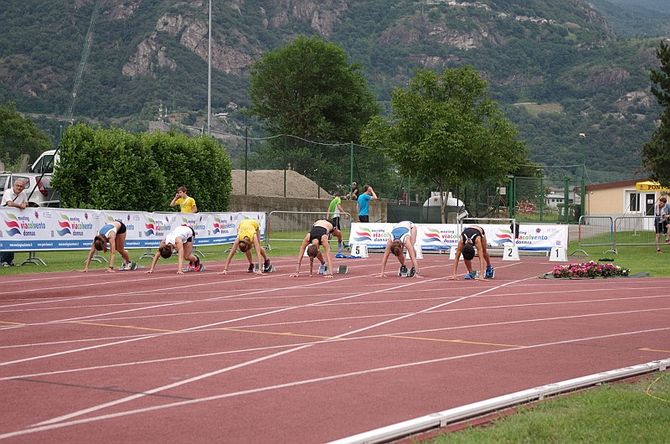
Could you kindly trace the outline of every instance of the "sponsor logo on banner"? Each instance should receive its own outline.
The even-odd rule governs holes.
[[[169,218],[165,217],[165,221],[160,220],[162,219],[147,217],[145,224],[145,235],[149,237],[156,236],[163,236],[170,231],[171,225],[168,224]]]
[[[61,213],[59,216],[57,223],[59,227],[56,231],[60,237],[66,236],[83,237],[85,230],[91,230],[93,227],[92,223],[88,222],[83,222],[79,216],[73,215],[69,215]]]
[[[372,229],[364,228],[357,228],[355,232],[353,237],[354,241],[359,242],[371,242],[373,239],[373,231]]]
[[[503,228],[504,229],[497,229],[495,232],[495,239],[491,239],[495,244],[499,246],[507,244],[514,244],[513,235],[511,229],[507,229]]]

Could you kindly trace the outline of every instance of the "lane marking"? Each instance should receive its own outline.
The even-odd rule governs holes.
[[[72,324],[84,325],[117,328],[125,329],[140,330],[146,331],[165,332],[175,332],[176,330],[161,329],[155,328],[144,327],[128,325],[120,325],[112,324],[100,323],[85,321],[73,321]]]
[[[578,338],[562,341],[544,343],[513,349],[499,349],[455,356],[437,358],[423,361],[417,361],[344,373],[323,377],[300,380],[291,382],[214,395],[188,400],[129,410],[53,424],[43,425],[6,433],[0,435],[0,439],[4,439],[67,427],[140,414],[172,408],[231,398],[311,384],[372,374],[376,373],[451,361],[494,354],[499,354],[523,350],[555,346],[603,339],[664,331],[669,331],[670,327],[642,330],[606,335]]]
[[[313,346],[318,343],[302,345],[286,350],[281,351],[202,374],[193,377],[185,380],[147,390],[146,393],[155,393],[174,388],[187,384],[198,381],[230,371],[248,366],[302,350]],[[110,407],[126,403],[140,398],[145,395],[138,394],[96,405],[43,421],[32,426],[38,426],[47,425],[65,421],[80,416]],[[464,296],[461,298],[447,302],[412,313],[400,316],[380,322],[335,336],[333,339],[343,338],[401,320],[409,318],[418,314],[429,312],[432,309],[452,304],[468,298],[471,296]],[[428,279],[416,280],[413,282],[392,287],[364,293],[360,295],[374,294],[380,292],[392,291],[396,288],[401,288],[435,281],[437,279]],[[510,285],[515,282],[520,282],[528,278],[515,281],[510,281],[498,286],[494,286],[476,293],[476,295],[490,292],[496,289]]]
[[[494,343],[486,342],[472,341],[460,339],[446,339],[426,337],[422,337],[401,335],[394,335],[385,335],[387,337],[405,339],[440,342],[457,343],[472,345],[483,345],[488,346],[501,347],[514,348],[523,347],[523,345],[517,345]]]
[[[643,351],[647,351],[665,353],[670,353],[670,350],[655,349],[651,348],[646,348],[646,347],[644,348],[640,348],[637,350]]]

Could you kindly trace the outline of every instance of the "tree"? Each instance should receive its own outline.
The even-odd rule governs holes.
[[[302,141],[300,139],[325,142],[357,142],[360,138],[360,131],[370,118],[380,111],[358,65],[348,63],[344,50],[338,46],[316,37],[300,36],[288,45],[266,54],[252,67],[250,84],[251,114],[260,117],[272,134],[286,134],[294,137],[279,138],[262,153],[265,158],[285,168],[289,163],[298,172],[313,177],[333,180],[333,174],[341,175],[341,171],[349,171],[346,167],[348,149],[329,149]]]
[[[53,186],[60,191],[62,204],[66,207],[120,210],[151,211],[168,210],[168,205],[178,185],[186,185],[196,200],[200,211],[226,211],[232,187],[230,160],[220,144],[210,137],[190,138],[182,134],[170,133],[133,134],[117,129],[95,129],[86,125],[80,124],[68,128],[62,140],[60,162],[54,174]]]
[[[0,106],[0,160],[9,166],[16,168],[20,163],[20,155],[27,154],[32,162],[35,160],[41,152],[51,148],[52,143],[48,136],[39,129],[32,121],[25,118],[18,113],[13,103],[7,103]]]
[[[653,133],[650,141],[645,144],[642,152],[643,162],[647,170],[651,172],[651,177],[666,186],[670,185],[670,45],[662,41],[656,52],[658,58],[660,62],[660,70],[652,70],[650,74],[650,79],[654,84],[651,89],[659,104],[664,108],[661,115],[660,124]]]
[[[421,69],[411,81],[407,89],[399,88],[394,90],[391,103],[392,107],[390,118],[374,117],[362,133],[363,142],[384,152],[398,165],[401,173],[432,183],[442,195],[451,188],[464,185],[469,182],[494,180],[501,181],[520,164],[525,162],[526,150],[516,138],[516,129],[507,121],[495,102],[488,97],[487,84],[473,67],[447,69],[441,74]],[[446,199],[442,199],[441,211],[442,221],[446,222]]]

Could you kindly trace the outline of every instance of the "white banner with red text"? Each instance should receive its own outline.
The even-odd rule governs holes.
[[[196,234],[194,242],[195,246],[230,244],[234,242],[237,232],[238,223],[244,219],[255,219],[259,221],[262,240],[264,239],[266,226],[266,214],[261,212],[184,213],[159,213],[127,211],[88,210],[52,208],[28,208],[24,210],[13,208],[1,208],[0,213],[0,251],[86,250],[90,248],[93,239],[103,225],[117,219],[124,223],[127,229],[126,248],[148,248],[157,247],[162,239],[174,228],[181,225],[191,226]]]
[[[488,247],[498,247],[502,248],[506,245],[515,245],[521,250],[532,251],[536,250],[540,251],[549,250],[553,247],[568,248],[568,226],[556,224],[520,224],[518,236],[515,240],[509,225],[493,224],[477,224],[484,229]],[[458,244],[460,233],[458,224],[415,224],[417,228],[417,244],[421,245],[422,251],[445,251]],[[384,249],[394,224],[388,223],[352,223],[349,241],[350,245],[359,244],[367,245],[369,249]]]

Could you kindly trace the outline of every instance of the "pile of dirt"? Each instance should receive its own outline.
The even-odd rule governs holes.
[[[297,198],[313,198],[330,199],[332,196],[310,179],[292,170],[256,170],[247,172],[247,194],[257,196],[271,196]],[[245,195],[245,170],[232,170],[233,195]]]

